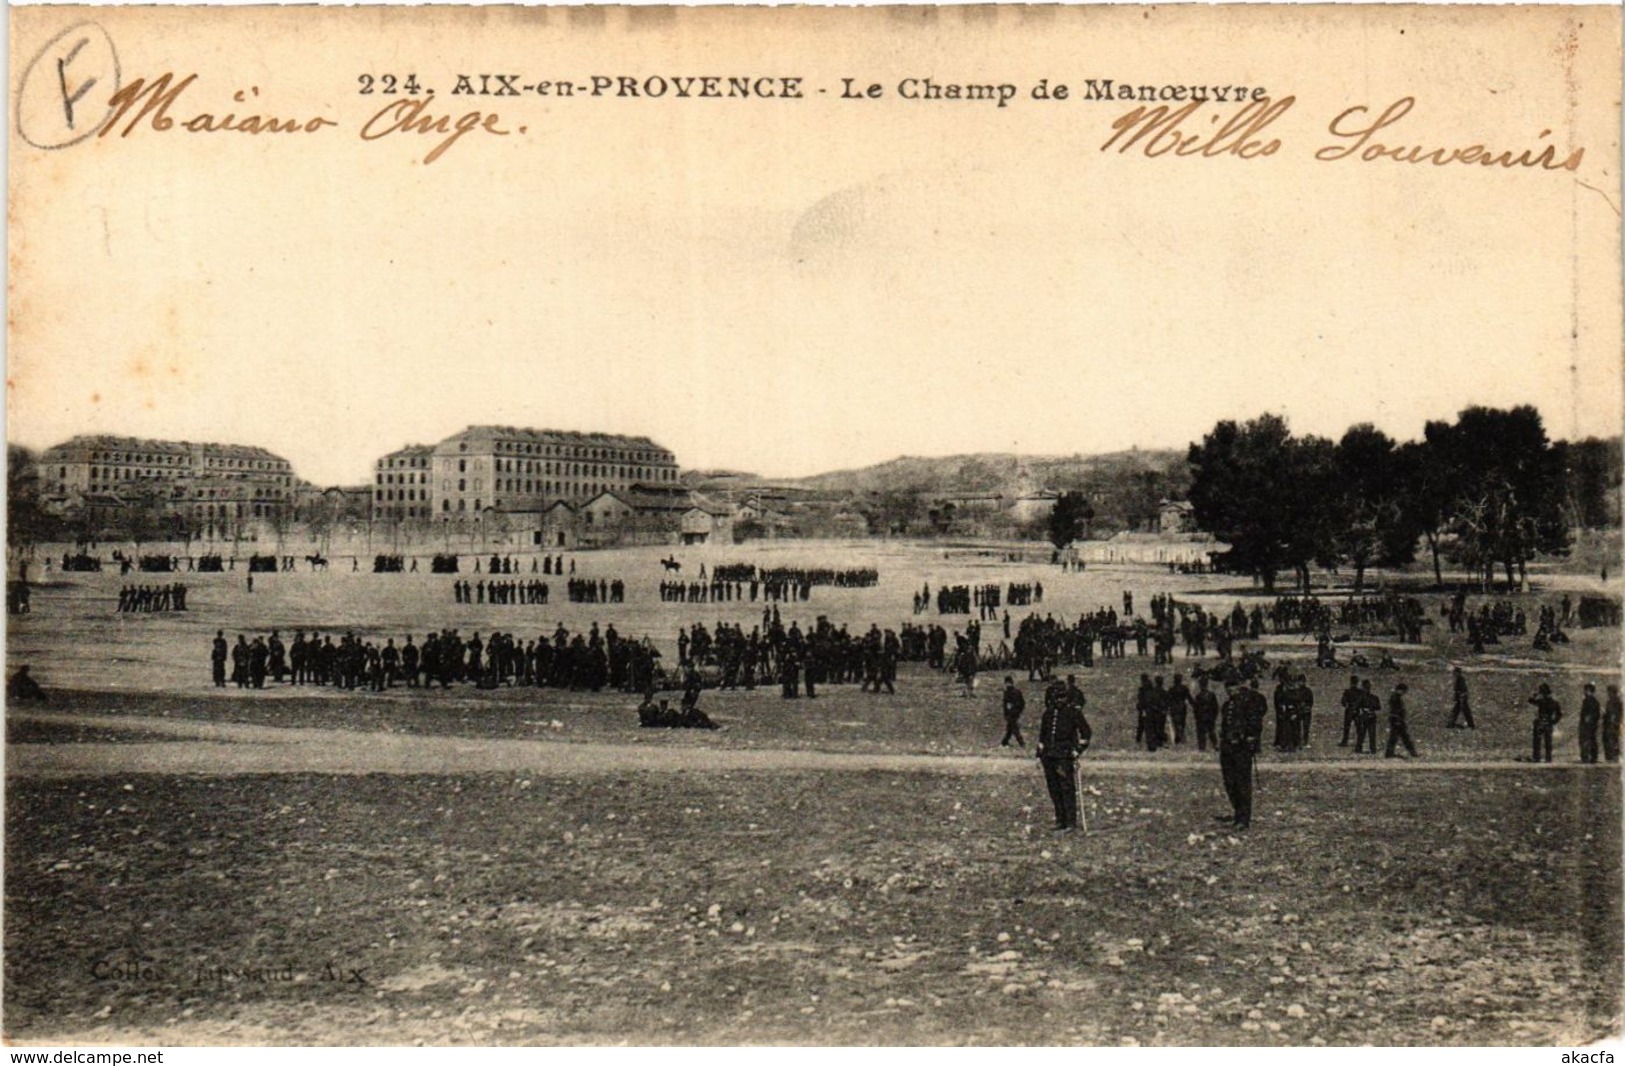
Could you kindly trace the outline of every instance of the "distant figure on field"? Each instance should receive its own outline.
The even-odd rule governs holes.
[[[1583,688],[1584,693],[1579,714],[1578,741],[1582,763],[1594,764],[1598,761],[1599,749],[1599,732],[1601,727],[1602,709],[1593,683],[1586,683]]]
[[[1462,728],[1477,729],[1471,710],[1467,682],[1462,669],[1456,666],[1453,676],[1453,711],[1447,728]],[[1460,719],[1465,725],[1458,724]]]
[[[1607,697],[1603,717],[1602,740],[1605,759],[1614,764],[1620,762],[1621,746],[1621,730],[1622,718],[1625,718],[1625,704],[1622,704],[1618,684],[1607,686]]]
[[[11,702],[22,702],[27,701],[46,702],[47,698],[43,689],[29,674],[30,667],[25,664],[12,673],[6,682],[6,699]]]
[[[1395,686],[1388,700],[1389,728],[1385,755],[1390,758],[1397,757],[1396,746],[1402,744],[1412,758],[1417,757],[1417,750],[1409,734],[1405,698],[1407,686],[1402,682]]]
[[[1024,695],[1016,686],[1012,677],[1006,676],[1004,683],[1002,710],[1005,722],[1005,733],[1000,742],[1001,746],[1008,746],[1012,738],[1018,746],[1024,747],[1024,739],[1020,730],[1020,719],[1025,707]]]
[[[1549,684],[1543,683],[1527,702],[1536,708],[1532,729],[1532,761],[1551,763],[1554,725],[1562,718],[1561,706],[1552,696]]]

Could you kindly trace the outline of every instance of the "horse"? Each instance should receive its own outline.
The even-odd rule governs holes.
[[[673,557],[670,557],[660,560],[662,567],[668,572],[681,572],[681,563]]]
[[[307,562],[313,570],[318,569],[325,571],[328,567],[328,560],[320,554],[315,554],[304,556]]]

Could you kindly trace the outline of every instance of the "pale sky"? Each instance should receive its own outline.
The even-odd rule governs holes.
[[[175,116],[230,109],[232,91],[257,84],[265,113],[333,116],[342,128],[307,137],[139,132],[47,153],[14,141],[8,439],[38,448],[87,432],[261,444],[318,484],[362,482],[380,454],[479,422],[644,434],[676,452],[680,464],[795,476],[914,455],[993,451],[1065,454],[1186,445],[1222,418],[1282,412],[1298,431],[1332,435],[1367,419],[1402,439],[1470,404],[1537,404],[1554,438],[1621,433],[1617,10],[1292,13],[1077,11],[1044,15],[944,13],[921,22],[883,12],[685,12],[631,20],[458,11],[413,29],[394,12],[101,12],[126,78],[198,71]],[[1268,160],[1150,158],[1099,152],[1126,103],[1033,102],[1026,91],[1040,77],[1261,84],[1297,102],[1269,131],[1284,147]],[[453,100],[453,73],[484,69],[583,80],[593,73],[781,73],[805,78],[806,101]],[[1418,99],[1392,143],[1586,148],[1579,172],[1313,161],[1332,116],[1355,103],[1381,108],[1405,94]],[[356,94],[356,72],[410,69],[440,88],[442,112],[497,108],[512,136],[468,135],[426,167],[427,137],[361,142],[354,133],[380,103]],[[897,100],[901,77],[1017,82],[1011,106]],[[60,12],[14,12],[12,78],[64,23]],[[886,86],[880,101],[839,101],[841,76]]]

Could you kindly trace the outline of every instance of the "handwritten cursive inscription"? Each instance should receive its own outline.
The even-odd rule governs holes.
[[[179,130],[195,133],[232,132],[251,134],[278,133],[315,133],[340,124],[326,117],[291,118],[257,114],[198,112],[182,119],[170,115],[171,108],[179,111],[179,98],[198,81],[194,73],[177,81],[171,71],[151,80],[136,78],[112,95],[109,113],[98,134],[103,138],[115,132],[122,139],[143,128],[161,132]],[[372,141],[396,133],[438,135],[442,137],[424,157],[424,164],[433,163],[465,135],[477,131],[504,137],[509,133],[497,124],[502,120],[495,112],[470,111],[456,118],[428,113],[429,99],[396,101],[385,106],[368,120],[358,134],[363,141]],[[241,105],[260,94],[257,86],[234,94],[233,101]]]
[[[461,137],[476,130],[499,136],[508,136],[508,131],[497,127],[500,117],[496,112],[469,111],[455,120],[446,115],[435,116],[427,112],[429,100],[403,100],[389,104],[370,118],[360,131],[361,139],[371,141],[395,133],[440,134],[446,135],[424,158],[425,165],[433,163]]]
[[[1229,157],[1251,159],[1273,155],[1283,147],[1280,138],[1266,137],[1264,132],[1292,107],[1296,98],[1288,96],[1274,102],[1267,98],[1251,101],[1229,114],[1209,112],[1205,117],[1211,130],[1203,128],[1201,112],[1208,102],[1196,100],[1174,110],[1165,105],[1135,107],[1111,123],[1112,135],[1099,149],[1123,154],[1137,150],[1147,157]],[[1458,147],[1432,147],[1410,144],[1394,144],[1376,139],[1379,132],[1390,130],[1415,108],[1415,98],[1405,97],[1393,102],[1373,119],[1371,108],[1361,104],[1346,108],[1331,121],[1327,131],[1341,142],[1319,148],[1314,154],[1316,161],[1396,162],[1440,166],[1467,164],[1488,167],[1578,171],[1585,149],[1577,147],[1563,158],[1553,144],[1497,149],[1478,142]],[[1547,128],[1536,136],[1537,141],[1552,135]]]
[[[1325,162],[1354,159],[1364,162],[1383,160],[1439,166],[1467,164],[1507,168],[1520,167],[1578,171],[1585,149],[1577,148],[1558,163],[1556,146],[1548,144],[1538,150],[1534,148],[1496,150],[1479,143],[1453,148],[1430,148],[1418,145],[1393,145],[1375,140],[1376,133],[1395,125],[1413,109],[1416,100],[1405,97],[1389,105],[1375,120],[1367,120],[1371,110],[1364,106],[1349,107],[1334,118],[1329,126],[1329,132],[1346,143],[1321,147],[1315,154],[1316,159]],[[1549,129],[1540,131],[1537,140],[1551,135]]]
[[[1281,148],[1279,139],[1262,139],[1263,131],[1294,106],[1295,97],[1288,96],[1274,102],[1266,97],[1247,103],[1211,132],[1192,132],[1189,128],[1196,113],[1206,105],[1202,100],[1171,110],[1165,105],[1135,108],[1112,122],[1113,135],[1100,149],[1106,151],[1116,146],[1120,155],[1138,146],[1145,155],[1153,158],[1165,155],[1210,157],[1224,155],[1247,159],[1272,155]]]
[[[222,115],[206,112],[198,112],[182,120],[169,116],[169,110],[176,105],[182,93],[196,82],[197,74],[189,75],[175,82],[173,73],[166,72],[149,84],[144,78],[136,78],[113,94],[109,102],[112,110],[97,134],[102,138],[113,132],[131,111],[140,108],[119,133],[120,138],[128,137],[146,120],[154,131],[164,132],[178,128],[191,133],[216,132],[235,132],[249,134],[274,133],[314,133],[324,128],[338,126],[335,121],[320,117],[306,119],[280,118],[256,114],[240,116],[231,111]],[[241,104],[259,93],[257,87],[234,94],[234,101]]]

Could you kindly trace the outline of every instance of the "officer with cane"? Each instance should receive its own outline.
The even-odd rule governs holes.
[[[1253,791],[1256,783],[1255,758],[1259,751],[1267,702],[1257,690],[1256,678],[1251,689],[1238,681],[1227,683],[1227,697],[1220,711],[1218,747],[1224,787],[1234,814],[1215,816],[1220,821],[1229,821],[1238,829],[1247,829],[1250,824]]]
[[[1055,832],[1067,832],[1077,829],[1079,820],[1079,804],[1076,765],[1077,756],[1088,749],[1093,733],[1084,714],[1085,696],[1075,687],[1075,677],[1069,676],[1067,686],[1058,691],[1054,685],[1047,693],[1036,748],[1056,814]]]

